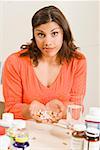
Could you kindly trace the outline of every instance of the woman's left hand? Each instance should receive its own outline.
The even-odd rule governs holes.
[[[65,118],[66,114],[66,108],[63,103],[59,100],[58,99],[54,99],[52,100],[46,104],[46,108],[49,112],[50,111],[54,113],[54,119],[53,117],[54,121],[55,122],[56,122],[63,118]]]

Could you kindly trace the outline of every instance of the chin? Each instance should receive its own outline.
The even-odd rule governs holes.
[[[57,56],[57,53],[49,53],[48,56],[53,57]]]

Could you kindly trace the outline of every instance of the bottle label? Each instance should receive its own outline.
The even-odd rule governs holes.
[[[96,141],[90,142],[86,140],[84,140],[84,150],[99,150],[100,146],[100,145],[99,141],[95,142]]]
[[[84,139],[83,138],[79,138],[75,137],[77,138],[73,137],[72,136],[71,142],[71,146],[72,150],[82,150],[83,148]]]
[[[100,129],[100,123],[91,122],[87,122],[85,123],[87,128],[89,127],[93,127],[99,129]]]
[[[13,150],[31,150],[30,147],[31,146],[23,148],[13,147]]]

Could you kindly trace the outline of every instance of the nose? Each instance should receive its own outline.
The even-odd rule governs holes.
[[[52,38],[50,36],[46,36],[44,42],[44,47],[50,47],[52,44]]]

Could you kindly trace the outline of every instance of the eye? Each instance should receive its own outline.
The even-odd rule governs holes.
[[[38,33],[38,35],[40,38],[44,38],[46,36],[42,33]]]
[[[58,35],[58,32],[52,32],[52,35],[53,37]]]

